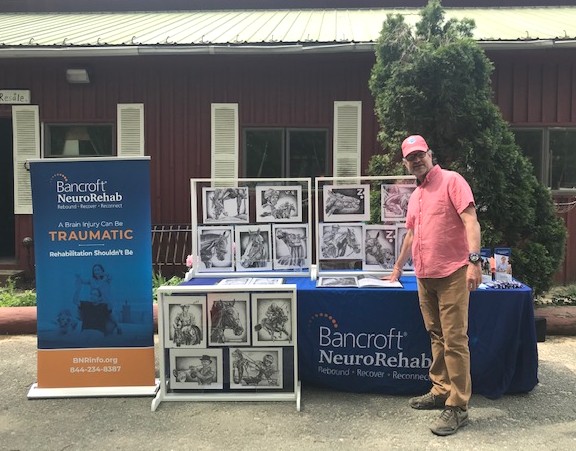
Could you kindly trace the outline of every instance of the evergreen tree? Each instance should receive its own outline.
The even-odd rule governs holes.
[[[514,136],[492,99],[490,76],[494,67],[472,36],[473,20],[445,20],[440,0],[431,0],[421,13],[421,19],[413,30],[401,15],[389,15],[383,26],[376,50],[376,60],[369,83],[375,102],[376,113],[381,126],[379,138],[386,154],[373,157],[369,166],[369,175],[390,175],[399,173],[401,141],[410,134],[424,135],[440,166],[460,172],[471,185],[476,199],[478,215],[482,229],[482,246],[487,247],[511,247],[514,277],[528,284],[538,293],[548,289],[563,257],[566,230],[562,220],[556,216],[549,190],[535,178],[531,164],[515,143]]]

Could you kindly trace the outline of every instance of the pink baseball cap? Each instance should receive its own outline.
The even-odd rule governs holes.
[[[402,154],[405,159],[410,153],[418,151],[424,151],[430,150],[426,142],[422,136],[418,135],[411,135],[404,140],[402,144]]]

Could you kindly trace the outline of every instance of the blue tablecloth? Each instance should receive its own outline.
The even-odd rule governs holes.
[[[397,394],[418,394],[426,392],[431,385],[427,375],[430,362],[430,344],[419,309],[415,277],[402,277],[403,289],[366,288],[316,288],[315,281],[300,278],[285,278],[285,283],[297,285],[299,374],[302,382],[346,391]],[[506,393],[528,392],[537,384],[538,359],[532,295],[531,289],[525,286],[519,289],[495,290],[477,290],[470,295],[469,336],[473,393],[496,399]],[[194,279],[187,283],[209,285],[215,283],[217,279]]]

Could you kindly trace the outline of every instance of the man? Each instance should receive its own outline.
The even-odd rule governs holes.
[[[409,172],[417,177],[417,186],[409,201],[406,223],[408,231],[390,278],[391,282],[398,280],[411,253],[417,279],[419,300],[425,326],[431,338],[432,363],[428,372],[433,386],[428,394],[410,399],[410,407],[417,409],[444,409],[439,419],[430,429],[434,434],[443,436],[453,434],[468,422],[468,405],[471,394],[470,359],[467,334],[468,320],[469,292],[476,289],[481,282],[480,227],[476,214],[474,198],[470,186],[460,174],[446,170],[434,164],[432,153],[423,137],[416,135],[407,137],[402,144],[403,162]]]
[[[201,355],[203,356],[200,358],[201,366],[202,367],[196,368],[196,376],[199,385],[209,385],[213,382],[216,382],[216,378],[212,366],[211,367],[212,362],[211,357],[207,355]]]

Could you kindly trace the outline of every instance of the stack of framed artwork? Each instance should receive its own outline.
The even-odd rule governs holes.
[[[310,178],[282,179],[263,178],[253,179],[244,178],[231,180],[213,179],[191,179],[192,243],[192,254],[194,261],[192,277],[265,276],[268,272],[275,276],[310,276],[312,254],[311,233],[312,206]]]
[[[315,250],[317,275],[330,275],[349,274],[350,272],[382,274],[391,272],[406,233],[405,222],[409,197],[417,186],[414,176],[364,176],[362,177],[316,177],[315,182]],[[404,267],[406,273],[413,271],[411,258]]]
[[[160,388],[152,402],[152,412],[164,401],[295,401],[300,411],[300,383],[298,379],[298,370],[296,312],[296,285],[283,284],[275,286],[267,285],[244,287],[235,287],[215,285],[167,286],[158,288],[158,332],[160,351]]]

